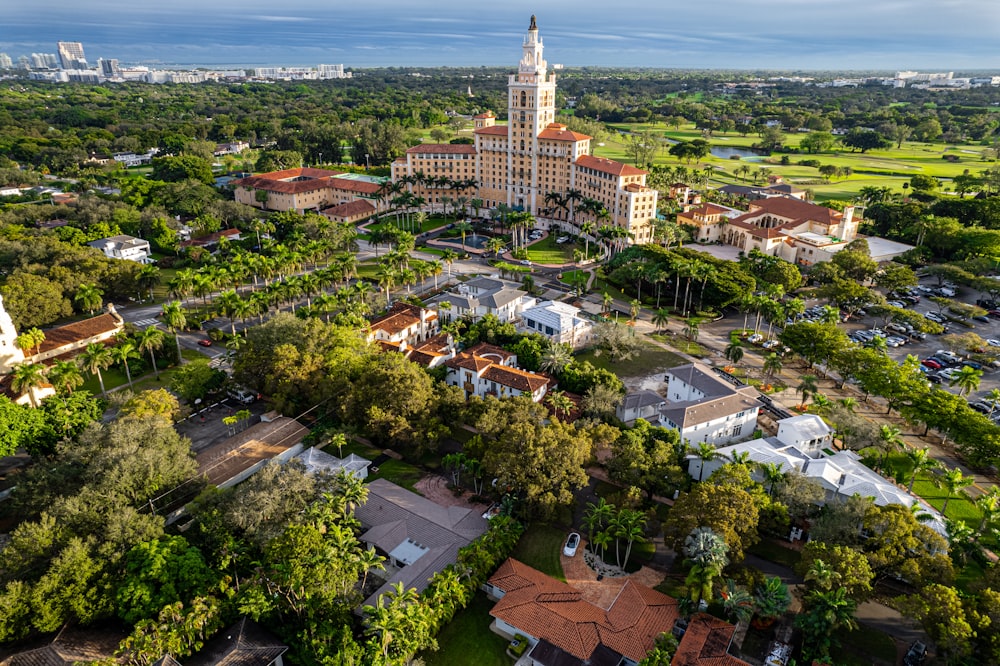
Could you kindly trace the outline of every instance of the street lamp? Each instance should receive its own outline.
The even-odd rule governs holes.
[[[319,164],[321,167],[323,163],[322,156],[323,158],[323,153],[321,152],[319,152]]]
[[[369,156],[369,154],[367,153],[365,154],[366,162],[366,170],[370,169]]]

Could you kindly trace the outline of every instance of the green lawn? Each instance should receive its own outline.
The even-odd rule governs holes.
[[[378,224],[388,224],[415,234],[425,233],[445,226],[454,222],[454,216],[445,217],[439,215],[428,216],[417,230],[414,220],[407,221],[401,217],[398,223],[394,216],[382,220]]]
[[[536,523],[531,525],[521,537],[517,546],[511,556],[538,570],[562,581],[565,579],[560,561],[560,553],[567,534],[559,527]]]
[[[927,144],[915,142],[904,142],[900,149],[895,147],[864,153],[841,149],[836,152],[813,154],[788,154],[790,164],[780,165],[782,154],[776,153],[769,158],[756,157],[740,160],[723,159],[710,155],[694,165],[682,162],[663,151],[653,159],[655,164],[696,168],[712,165],[717,170],[712,179],[713,184],[742,182],[753,183],[752,172],[745,182],[735,170],[746,163],[754,169],[766,168],[774,175],[780,175],[789,183],[810,189],[818,202],[834,199],[851,199],[864,186],[887,186],[902,193],[902,184],[915,174],[924,174],[949,180],[967,170],[977,174],[993,164],[981,160],[982,146],[971,144],[950,145],[942,143]],[[649,130],[660,136],[686,141],[703,137],[693,124],[685,124],[676,129],[661,123],[621,123],[608,126],[616,130],[626,131]],[[632,163],[620,138],[615,134],[593,149],[595,155]],[[708,140],[713,146],[748,148],[759,139],[755,133],[742,136],[736,133],[717,133]],[[825,181],[815,167],[801,166],[796,161],[814,159],[823,164],[852,168],[853,174],[845,179]],[[785,133],[784,145],[791,148],[798,146],[805,133]],[[958,157],[954,162],[943,159],[944,155]]]
[[[558,233],[550,233],[547,237],[526,247],[528,259],[534,263],[547,264],[565,264],[574,262],[573,249],[583,250],[582,246],[571,241],[560,244],[556,243]]]
[[[632,359],[614,362],[607,353],[596,354],[595,350],[589,350],[577,355],[577,361],[589,361],[596,367],[605,369],[623,377],[630,377],[647,375],[681,365],[687,362],[683,357],[643,340],[642,351]]]
[[[151,369],[146,373],[140,376],[133,371],[133,391],[137,393],[144,390],[152,390],[169,387],[171,376],[177,367],[172,367],[160,371],[158,382]],[[116,388],[127,385],[127,378],[124,370],[116,367],[109,367],[101,372],[106,390],[110,391]],[[95,395],[100,395],[100,385],[97,378],[84,371],[83,375],[85,380],[81,387]],[[182,348],[182,356],[186,361],[190,361],[205,357],[197,351]],[[133,360],[132,365],[136,368],[141,368],[143,364],[137,364]],[[148,352],[143,357],[148,366]]]
[[[468,606],[456,614],[452,621],[442,629],[437,638],[439,647],[438,651],[422,653],[421,657],[427,666],[466,666],[473,662],[479,666],[510,666],[514,661],[506,655],[507,640],[488,629],[493,618],[488,614],[494,603],[481,591],[476,593]]]
[[[682,336],[671,333],[669,334],[652,334],[651,337],[655,340],[669,345],[675,348],[680,352],[699,357],[703,357],[708,355],[708,351],[702,346],[696,342],[689,340]]]
[[[952,497],[948,504],[946,517],[955,520],[962,520],[974,528],[978,528],[982,515],[971,499],[964,493]],[[945,489],[934,484],[934,472],[923,472],[918,475],[913,487],[913,493],[925,500],[939,511],[944,505],[946,494]],[[898,470],[902,472],[905,486],[909,484],[910,474],[913,466],[903,453],[893,453],[888,456],[887,463],[893,477]]]
[[[368,481],[383,478],[417,494],[421,494],[415,488],[415,484],[421,477],[423,473],[419,468],[407,462],[390,458],[379,465],[379,471],[375,473],[369,472]],[[374,460],[382,454],[381,450],[363,444],[354,440],[350,439],[343,447],[343,456],[353,453],[369,460]],[[335,447],[331,447],[328,453],[340,456],[340,451]]]

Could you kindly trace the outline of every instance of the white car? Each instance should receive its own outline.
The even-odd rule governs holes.
[[[956,376],[959,374],[959,370],[956,368],[948,368],[940,371],[938,375],[950,382]]]
[[[994,339],[987,339],[986,341],[988,345],[996,347],[1000,347],[1000,340]]]
[[[580,535],[574,532],[569,535],[563,549],[563,554],[568,557],[572,557],[576,554],[580,541]]]

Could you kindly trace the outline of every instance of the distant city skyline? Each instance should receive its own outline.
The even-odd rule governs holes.
[[[0,32],[0,51],[12,56],[56,52],[57,41],[82,42],[90,62],[114,57],[124,63],[224,66],[280,66],[342,61],[347,67],[508,65],[534,12],[551,61],[568,67],[607,66],[797,70],[893,70],[897,69],[1000,70],[1000,4],[994,0],[843,0],[839,3],[819,3],[812,0],[716,0],[712,2],[659,4],[626,0],[609,5],[587,1],[513,2],[488,6],[445,0],[431,6],[406,0],[374,0],[348,7],[309,0],[288,0],[280,4],[261,0],[173,1],[169,3],[124,3],[114,0],[10,0]]]

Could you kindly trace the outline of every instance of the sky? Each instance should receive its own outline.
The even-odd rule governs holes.
[[[813,70],[993,70],[1000,73],[1000,0],[662,0],[595,2],[591,0],[487,3],[473,0],[365,0],[361,2],[301,0],[5,0],[0,25],[0,50],[14,58],[34,52],[55,53],[57,41],[81,41],[91,64],[100,57],[117,58],[124,63],[236,66],[343,64],[348,67],[405,66],[514,66],[520,57],[520,41],[534,12],[549,62],[568,66],[629,66],[671,68]]]

